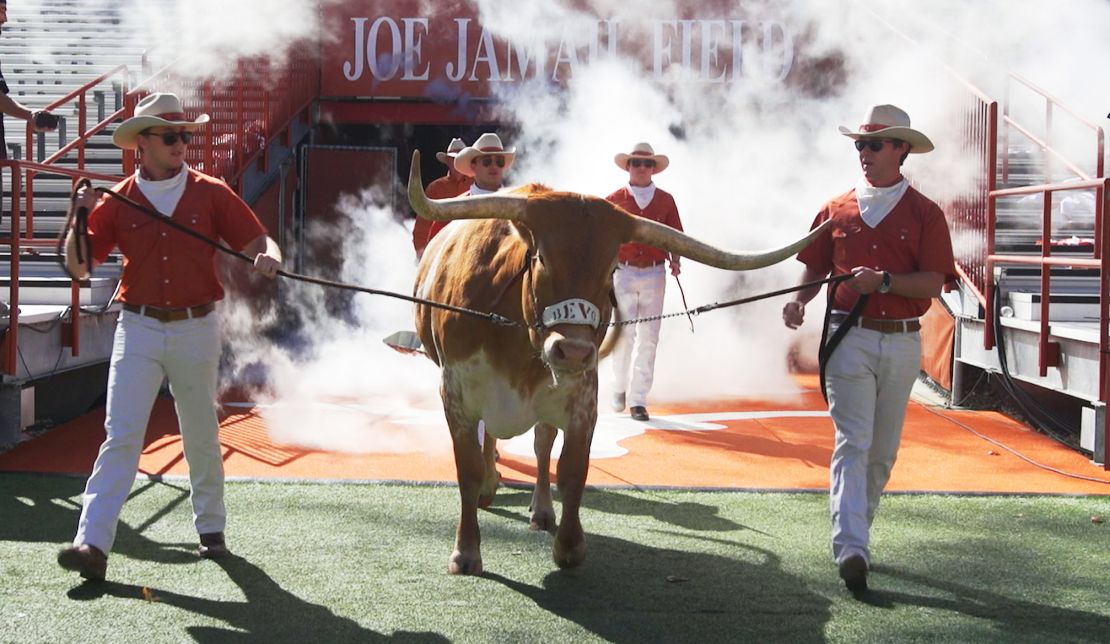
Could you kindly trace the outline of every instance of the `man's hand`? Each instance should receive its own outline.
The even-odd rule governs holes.
[[[805,305],[801,302],[793,299],[785,304],[783,310],[783,319],[786,326],[792,329],[796,329],[802,325],[804,321]]]
[[[679,260],[676,258],[671,260],[669,265],[670,267],[670,271],[673,276],[678,277],[681,272],[681,268]]]
[[[95,207],[98,199],[95,191],[91,186],[83,185],[77,189],[74,199],[74,203],[77,208],[85,207],[89,212]]]
[[[882,280],[882,272],[864,266],[860,266],[852,269],[853,277],[845,282],[845,284],[860,294],[869,294],[875,292],[881,284]]]
[[[275,257],[262,253],[260,253],[255,256],[253,267],[255,271],[269,278],[274,278],[281,266],[280,261]]]
[[[59,117],[46,110],[39,110],[32,112],[30,120],[33,131],[38,132],[51,132],[57,129]]]

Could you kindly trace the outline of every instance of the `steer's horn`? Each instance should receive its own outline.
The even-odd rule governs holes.
[[[631,241],[646,244],[704,264],[728,270],[749,270],[769,266],[784,260],[796,254],[807,246],[822,233],[829,223],[829,221],[816,228],[803,238],[777,249],[751,252],[732,252],[719,249],[665,225],[644,218],[634,217],[635,223]]]
[[[414,149],[408,187],[409,201],[415,212],[426,219],[437,221],[449,221],[461,219],[483,219],[487,218],[516,220],[521,218],[525,211],[527,196],[499,194],[461,197],[438,200],[429,199],[424,192],[420,168],[420,151]]]

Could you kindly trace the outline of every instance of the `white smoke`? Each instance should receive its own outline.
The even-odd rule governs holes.
[[[914,179],[957,192],[978,180],[975,168],[958,146],[958,108],[967,98],[942,65],[958,70],[1001,102],[1005,69],[1018,72],[1057,96],[1093,123],[1106,124],[1105,61],[1110,59],[1110,4],[1102,0],[1005,0],[873,1],[705,2],[598,0],[572,3],[478,1],[480,23],[510,40],[529,38],[553,45],[569,33],[588,34],[598,17],[618,19],[626,30],[645,17],[672,20],[696,12],[782,24],[795,44],[793,68],[782,82],[775,77],[782,54],[755,37],[745,40],[740,81],[706,84],[674,65],[664,79],[653,79],[651,58],[580,57],[564,92],[531,83],[498,97],[519,125],[518,159],[510,179],[515,183],[537,182],[603,196],[624,184],[628,176],[613,164],[612,156],[643,140],[671,158],[671,167],[657,177],[658,186],[674,195],[690,235],[738,251],[776,246],[803,235],[823,202],[853,186],[858,176],[857,154],[835,127],[858,125],[870,105],[889,102],[903,107],[938,146],[933,154],[911,157],[905,168]],[[357,450],[412,443],[405,437],[374,432],[380,420],[417,409],[436,412],[437,369],[426,360],[398,355],[383,347],[381,337],[411,326],[409,304],[356,295],[356,320],[342,322],[329,317],[317,286],[294,288],[297,305],[311,322],[309,349],[288,349],[254,335],[259,319],[228,316],[240,364],[264,364],[276,399],[300,410],[275,416],[277,438],[307,445]],[[693,335],[682,317],[664,322],[651,402],[662,403],[707,398],[788,395],[797,389],[787,372],[786,353],[795,343],[814,356],[822,308],[820,295],[809,307],[802,331],[785,330],[780,317],[784,297],[698,317]],[[120,9],[122,38],[158,44],[167,59],[179,54],[195,76],[227,75],[239,57],[265,55],[280,61],[295,40],[319,34],[318,3],[89,0]],[[408,293],[414,275],[410,241],[395,223],[394,215],[361,198],[349,206],[358,230],[344,240],[345,276],[355,282]],[[769,269],[735,275],[685,261],[681,278],[691,307],[793,285],[802,268],[792,259]],[[1036,127],[1044,122],[1036,100],[1013,90],[1013,114]],[[876,20],[869,7],[921,44],[914,46]],[[665,312],[678,311],[683,306],[669,277]],[[323,401],[346,407],[321,417],[312,404]],[[643,30],[632,35],[647,50],[654,34]],[[427,16],[448,4],[426,0]],[[601,364],[601,382],[607,387],[610,365]],[[426,438],[430,445],[445,442],[439,433]]]

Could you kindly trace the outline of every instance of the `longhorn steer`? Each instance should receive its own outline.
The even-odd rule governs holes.
[[[414,290],[416,297],[499,314],[528,326],[502,327],[476,317],[418,304],[415,311],[416,329],[429,355],[442,369],[441,396],[453,443],[461,501],[461,513],[448,572],[479,575],[482,571],[477,507],[489,505],[497,488],[494,446],[497,438],[508,439],[536,427],[537,484],[533,492],[531,526],[536,529],[555,530],[549,476],[550,454],[558,427],[564,431],[563,449],[558,461],[557,478],[563,509],[553,548],[554,561],[563,568],[580,564],[585,556],[585,542],[579,514],[597,413],[597,362],[611,311],[608,295],[620,245],[630,241],[646,243],[708,265],[733,270],[755,269],[782,261],[806,246],[821,230],[780,249],[750,254],[721,251],[668,227],[633,215],[600,198],[550,190],[537,184],[494,195],[428,200],[422,189],[419,152],[414,152],[408,187],[410,203],[418,214],[430,220],[454,221],[430,243],[419,266]],[[479,422],[483,422],[487,438],[483,448],[479,442]]]

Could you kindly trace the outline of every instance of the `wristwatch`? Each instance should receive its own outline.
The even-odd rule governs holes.
[[[877,289],[878,293],[885,294],[890,292],[892,284],[892,276],[890,272],[884,271],[882,274],[882,279],[880,284]]]

